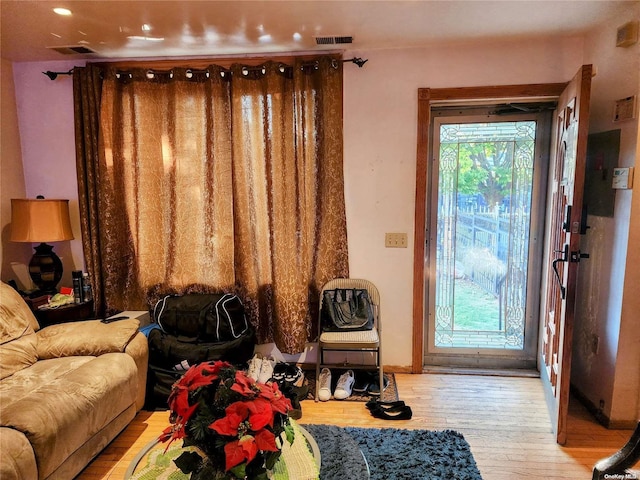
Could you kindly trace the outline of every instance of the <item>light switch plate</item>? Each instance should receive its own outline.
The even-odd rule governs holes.
[[[407,233],[385,233],[385,248],[407,248]]]

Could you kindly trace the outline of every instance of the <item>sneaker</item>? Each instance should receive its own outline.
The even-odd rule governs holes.
[[[349,370],[342,375],[341,375],[338,381],[336,388],[334,392],[334,398],[339,400],[343,400],[347,398],[351,395],[354,383],[355,383],[355,376],[353,370]]]
[[[376,380],[372,383],[369,386],[367,391],[369,395],[376,396],[380,396],[379,379],[379,377],[376,377]],[[383,377],[383,392],[388,387],[389,383],[389,381],[385,374]]]
[[[276,361],[272,357],[266,358],[267,357],[261,359],[261,366],[260,373],[258,379],[258,383],[266,383],[272,378]]]
[[[372,381],[371,374],[366,371],[360,371],[356,373],[355,382],[353,388],[353,392],[357,393],[362,394],[366,393]]]
[[[320,374],[318,383],[319,387],[318,392],[318,399],[321,401],[328,401],[331,397],[331,371],[327,368],[323,368]]]
[[[259,377],[262,364],[262,358],[256,354],[248,363],[247,376],[255,381],[257,381]]]

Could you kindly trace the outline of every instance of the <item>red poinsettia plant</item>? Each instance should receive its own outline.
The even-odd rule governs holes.
[[[174,384],[168,401],[171,412],[170,417],[171,424],[160,436],[161,441],[170,443],[178,439],[183,439],[183,447],[196,446],[196,451],[185,451],[174,462],[185,473],[191,473],[191,480],[239,478],[257,480],[267,479],[267,470],[272,469],[279,457],[283,440],[293,442],[293,429],[287,416],[292,407],[290,400],[283,395],[276,382],[259,383],[225,361],[205,362],[190,368],[181,379]]]

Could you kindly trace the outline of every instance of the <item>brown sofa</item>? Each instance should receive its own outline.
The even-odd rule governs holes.
[[[0,281],[0,476],[1,480],[22,479],[72,479],[112,440],[125,428],[144,404],[148,351],[146,338],[138,330],[139,320],[130,319],[104,324],[97,320],[57,324],[41,329],[31,311],[17,292]]]

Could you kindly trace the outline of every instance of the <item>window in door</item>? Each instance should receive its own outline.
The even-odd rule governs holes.
[[[543,139],[548,142],[545,117],[540,115],[506,116],[487,114],[480,116],[448,116],[446,109],[433,122],[433,144],[431,177],[430,242],[427,261],[429,266],[428,297],[427,360],[459,356],[516,358],[533,366],[537,336],[537,312],[540,263],[535,260],[543,242],[538,229],[541,219],[543,185],[546,180],[546,168],[540,160],[548,154]],[[460,357],[452,363],[461,364]]]

